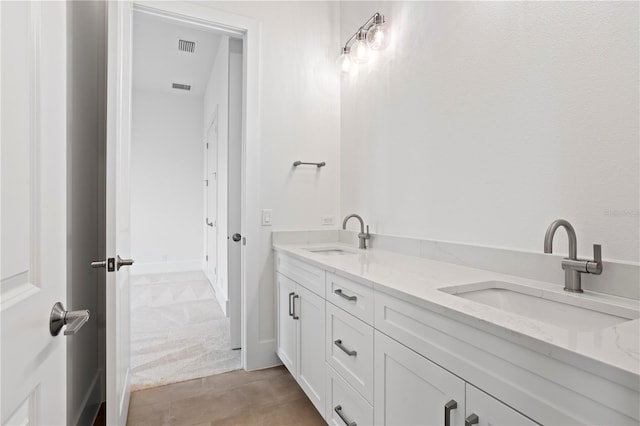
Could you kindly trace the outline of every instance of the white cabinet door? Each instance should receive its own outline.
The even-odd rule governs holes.
[[[300,298],[295,298],[293,307],[294,317],[299,317],[298,355],[298,381],[301,387],[320,413],[324,413],[325,397],[325,320],[325,300],[298,284],[296,294]]]
[[[532,426],[538,424],[482,391],[467,383],[466,386],[466,411],[467,419],[470,424],[476,424],[480,426]]]
[[[445,405],[451,401],[455,401],[456,408],[450,411],[450,425],[463,425],[465,409],[465,382],[437,365],[376,330],[374,349],[375,366],[374,373],[374,416],[375,424],[384,425],[445,425]]]
[[[277,275],[277,319],[277,354],[283,363],[294,377],[297,377],[297,350],[298,342],[297,338],[298,334],[298,321],[294,320],[293,309],[293,298],[296,293],[296,285],[293,281],[279,273]]]

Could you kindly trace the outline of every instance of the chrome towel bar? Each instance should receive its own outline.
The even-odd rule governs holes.
[[[317,163],[313,162],[309,162],[295,161],[293,164],[294,167],[296,167],[300,165],[314,165],[319,168],[326,166],[326,163],[324,162]]]

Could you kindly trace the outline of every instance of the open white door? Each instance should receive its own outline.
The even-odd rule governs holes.
[[[217,180],[218,156],[218,112],[216,108],[212,122],[207,131],[205,152],[206,158],[206,180],[207,184],[206,191],[206,237],[207,241],[206,254],[206,276],[214,287],[218,289],[218,215],[217,211],[218,207],[218,184]]]
[[[130,259],[130,148],[131,126],[131,66],[133,9],[131,2],[126,1],[108,2],[107,138],[106,147],[106,252],[108,257],[106,275],[106,408],[108,425],[126,425],[130,394],[130,353],[129,268],[125,265],[132,263],[120,259]]]
[[[0,300],[2,348],[1,353],[1,424],[26,425],[44,424],[64,426],[67,422],[66,385],[66,354],[67,336],[62,332],[54,338],[50,332],[49,320],[53,305],[57,302],[67,303],[66,255],[66,205],[67,201],[66,166],[66,87],[66,6],[64,2],[1,2],[0,6],[1,24],[1,148],[1,199]]]

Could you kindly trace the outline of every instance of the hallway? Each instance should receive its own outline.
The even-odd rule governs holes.
[[[175,273],[140,275],[131,275],[131,357],[132,387],[133,391],[209,376],[241,368],[241,350],[229,350],[229,319],[225,317],[218,304],[211,286],[202,271]]]

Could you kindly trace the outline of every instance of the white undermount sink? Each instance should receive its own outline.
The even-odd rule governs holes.
[[[478,302],[504,311],[533,319],[566,329],[579,332],[590,332],[617,325],[629,321],[640,318],[640,310],[617,305],[598,300],[595,295],[587,297],[580,295],[544,290],[507,282],[490,281],[442,288],[438,290],[466,299]]]
[[[357,252],[340,247],[317,247],[313,248],[308,248],[304,250],[314,253],[333,256],[336,256],[357,254]]]

